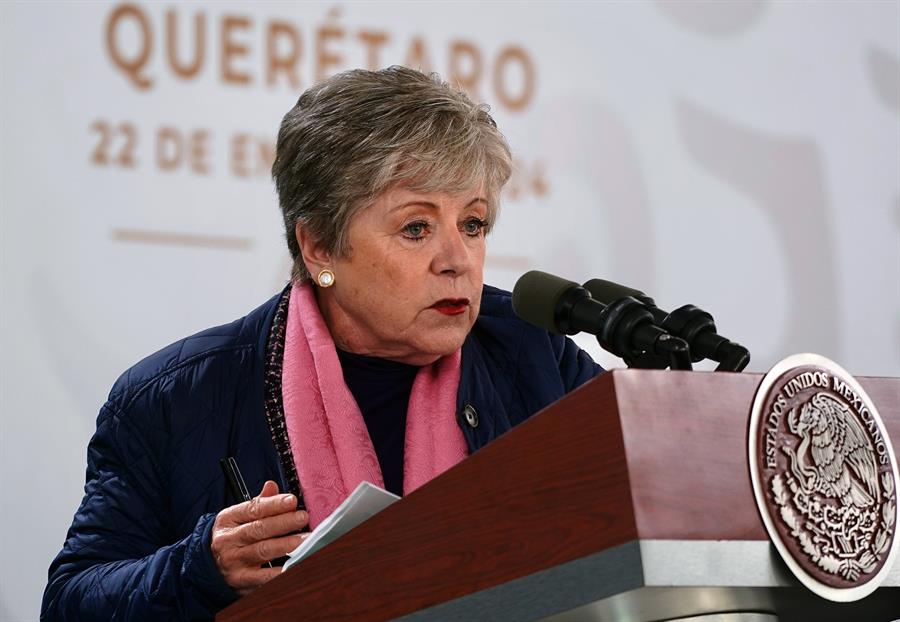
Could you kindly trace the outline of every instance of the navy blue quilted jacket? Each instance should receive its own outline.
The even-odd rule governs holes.
[[[63,549],[52,563],[42,605],[42,619],[80,621],[209,619],[238,597],[223,581],[210,552],[211,529],[216,514],[230,503],[218,459],[234,455],[253,494],[270,478],[287,491],[285,478],[264,413],[264,362],[269,329],[280,294],[238,321],[188,337],[144,359],[120,377],[98,415],[96,432],[88,447],[85,495],[65,539]],[[509,293],[485,286],[479,318],[463,347],[458,413],[470,404],[479,415],[476,428],[458,416],[471,454],[602,370],[570,341],[524,323],[513,316]]]

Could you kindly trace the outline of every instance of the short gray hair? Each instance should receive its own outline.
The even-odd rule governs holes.
[[[351,250],[346,235],[351,217],[393,184],[405,183],[417,191],[461,191],[483,185],[488,201],[488,227],[495,221],[500,191],[511,174],[512,163],[508,144],[497,128],[485,104],[476,105],[464,93],[450,86],[434,73],[428,75],[405,67],[393,66],[379,71],[353,70],[338,74],[306,90],[281,122],[272,172],[283,216],[288,247],[294,260],[293,279],[306,280],[311,278],[302,258],[295,230],[298,222],[331,252],[345,257]]]

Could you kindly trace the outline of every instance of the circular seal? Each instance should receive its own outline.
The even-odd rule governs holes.
[[[863,598],[878,588],[891,568],[900,540],[896,538],[898,468],[892,445],[874,405],[856,380],[834,362],[815,354],[797,354],[777,363],[763,379],[754,398],[749,428],[749,463],[757,506],[772,542],[793,574],[811,591],[831,601],[846,602]]]

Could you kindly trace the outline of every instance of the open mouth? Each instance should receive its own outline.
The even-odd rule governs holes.
[[[430,307],[445,315],[456,315],[464,313],[467,309],[469,305],[469,300],[465,298],[458,299],[442,299]]]

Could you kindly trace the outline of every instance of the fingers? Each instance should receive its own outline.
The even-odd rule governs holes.
[[[282,569],[280,567],[270,568],[263,568],[255,567],[253,568],[244,568],[233,573],[226,577],[229,586],[243,596],[281,574]]]
[[[233,529],[233,538],[236,545],[244,546],[299,530],[306,526],[309,517],[305,511],[299,510],[263,518],[239,526]]]
[[[258,497],[269,497],[274,496],[278,494],[278,486],[275,482],[271,480],[267,480],[264,485]]]
[[[249,501],[226,508],[219,513],[214,522],[210,548],[218,568],[228,585],[243,595],[279,574],[280,568],[259,568],[262,563],[285,555],[299,546],[305,536],[294,533],[307,525],[309,518],[307,512],[297,509],[297,498],[291,494],[279,494],[277,484],[267,480],[258,496]]]
[[[260,495],[248,501],[231,506],[220,513],[221,522],[222,526],[236,526],[253,521],[295,510],[298,502],[293,494],[277,494],[277,486],[275,486],[276,495],[264,496]],[[263,488],[263,493],[270,492],[271,488],[267,490],[268,482]]]
[[[235,560],[245,565],[258,567],[263,563],[285,556],[298,547],[304,539],[304,534],[292,534],[285,536],[259,541],[251,545],[238,548],[234,551]]]

